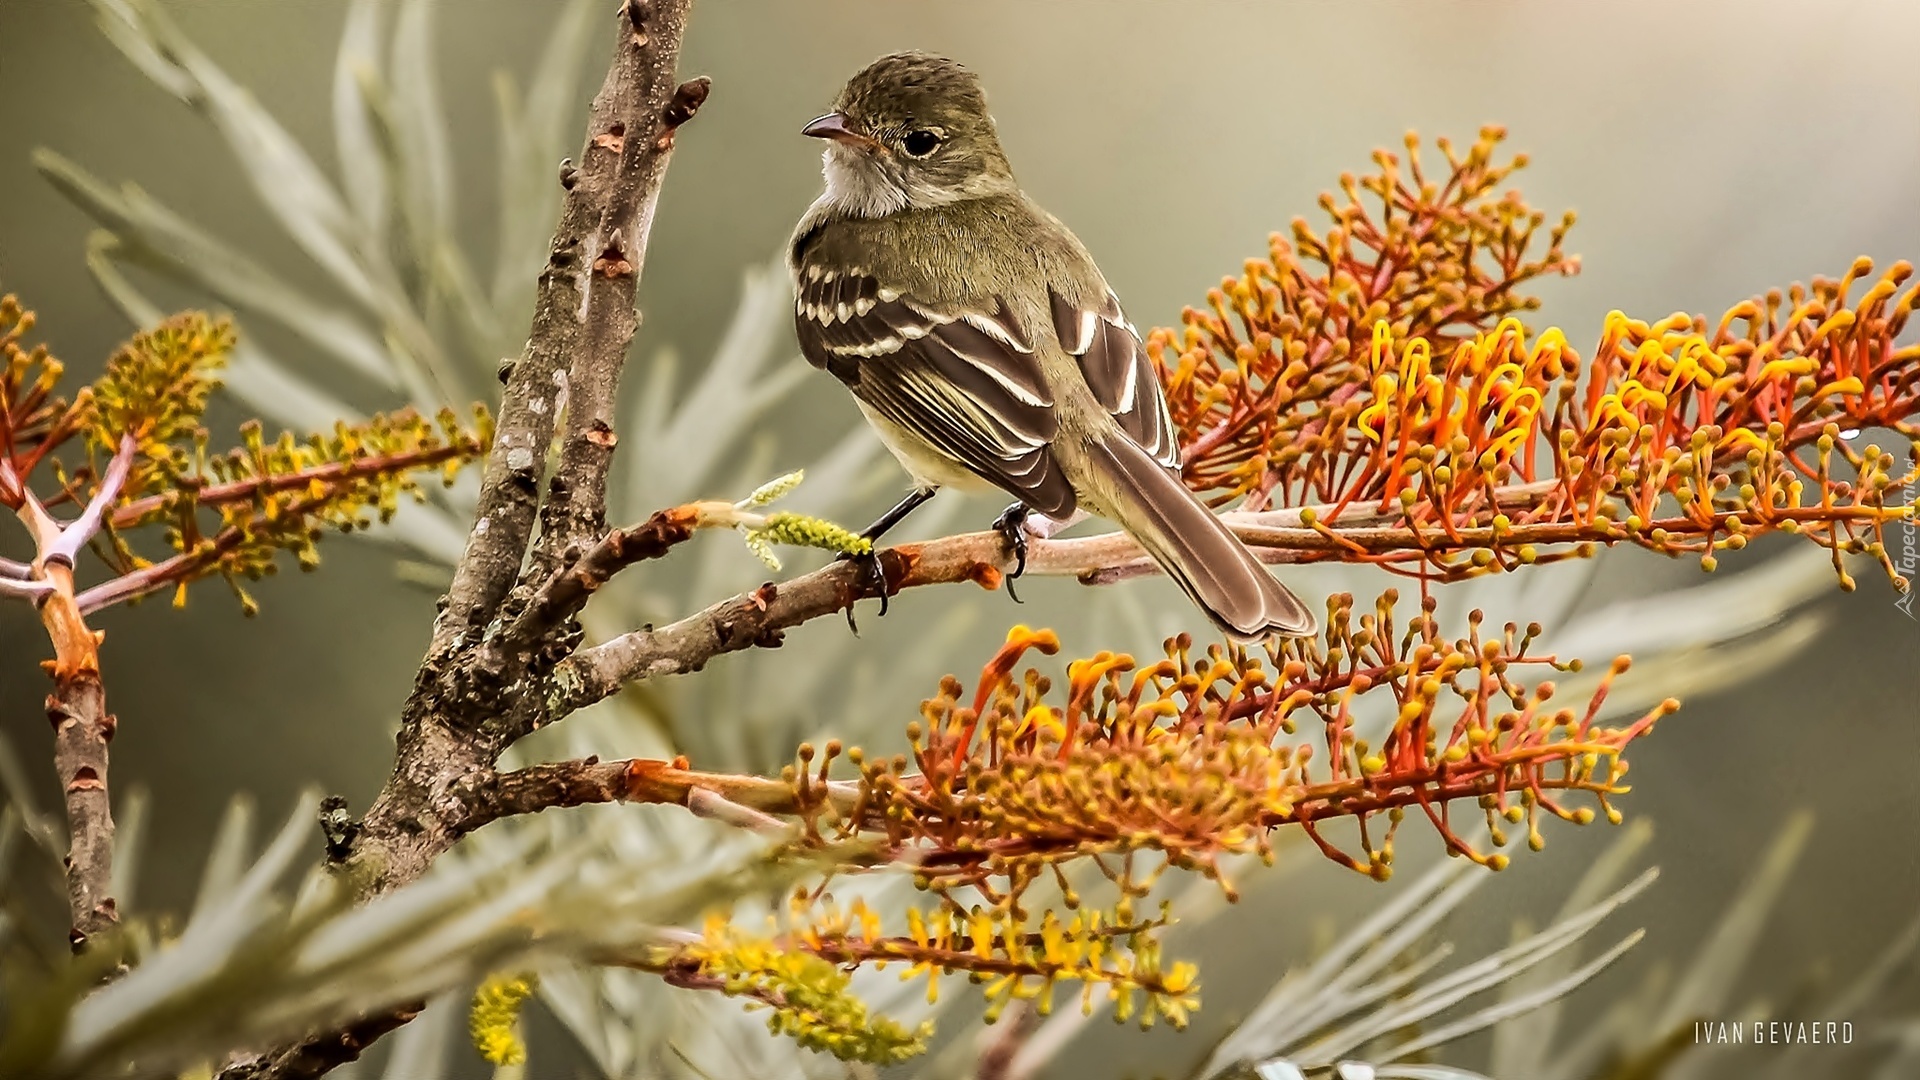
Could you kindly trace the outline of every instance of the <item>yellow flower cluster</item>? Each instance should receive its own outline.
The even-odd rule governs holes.
[[[502,974],[492,975],[478,987],[471,1004],[469,1016],[469,1032],[474,1047],[488,1061],[496,1065],[518,1066],[526,1062],[526,1046],[519,1030],[519,1020],[523,1006],[537,988],[537,978],[530,974]]]
[[[832,898],[803,891],[794,896],[784,929],[776,922],[765,936],[748,934],[719,916],[708,921],[703,941],[681,957],[697,963],[700,974],[719,979],[726,992],[754,997],[776,1010],[769,1027],[845,1059],[886,1063],[917,1054],[933,1032],[930,1022],[911,1032],[891,1020],[869,1018],[865,1005],[849,993],[847,968],[904,964],[901,980],[926,979],[928,1002],[937,1001],[941,975],[964,972],[983,988],[990,1023],[1015,1001],[1033,1001],[1041,1015],[1051,1012],[1058,983],[1080,982],[1082,1009],[1090,1014],[1102,986],[1119,1019],[1150,1027],[1161,1018],[1182,1029],[1199,1006],[1197,968],[1185,962],[1165,966],[1154,932],[1166,925],[1169,916],[1140,922],[1124,897],[1110,911],[1082,908],[1065,918],[1048,909],[1035,920],[1010,906],[961,908],[950,900],[928,911],[907,909],[905,935],[887,935],[879,915],[861,899],[842,906]]]
[[[872,550],[872,541],[828,520],[788,511],[780,511],[766,516],[763,525],[745,530],[744,535],[748,547],[770,567],[777,570],[781,564],[772,551],[773,545],[811,547],[846,554],[864,555]]]
[[[88,442],[95,451],[110,455],[124,436],[133,436],[137,446],[134,470],[124,490],[129,498],[159,488],[184,477],[192,465],[186,446],[202,435],[199,427],[211,393],[220,385],[217,377],[237,339],[230,321],[189,311],[173,317],[154,328],[138,333],[111,357],[102,376],[92,386],[85,408],[88,421]]]
[[[741,930],[718,916],[707,921],[703,942],[690,948],[687,958],[697,963],[701,974],[719,979],[725,993],[750,998],[771,1009],[768,1026],[774,1033],[787,1035],[805,1046],[847,1060],[883,1065],[902,1061],[923,1052],[933,1029],[928,1021],[911,1030],[891,1018],[870,1015],[867,1005],[850,991],[850,975],[834,963],[811,952]]]

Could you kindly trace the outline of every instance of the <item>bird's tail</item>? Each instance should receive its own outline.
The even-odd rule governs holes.
[[[1306,636],[1317,632],[1313,613],[1266,569],[1227,527],[1172,473],[1121,432],[1115,431],[1091,446],[1101,485],[1106,512],[1143,546],[1151,557],[1227,635],[1241,642],[1259,641],[1271,634]]]

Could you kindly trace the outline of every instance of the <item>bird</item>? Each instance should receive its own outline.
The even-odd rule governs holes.
[[[1242,644],[1317,632],[1312,611],[1275,578],[1182,481],[1179,437],[1145,345],[1092,256],[1068,228],[1022,192],[1003,149],[978,75],[952,59],[911,50],[880,57],[849,79],[830,111],[806,124],[802,134],[823,140],[823,190],[799,220],[787,249],[799,343],[806,359],[846,384],[863,415],[912,478],[912,490],[861,535],[873,541],[942,489],[1003,491],[1017,500],[995,521],[1016,562],[1008,583],[1025,568],[1028,534],[1045,535],[1090,513],[1112,520],[1128,533],[1227,637]]]

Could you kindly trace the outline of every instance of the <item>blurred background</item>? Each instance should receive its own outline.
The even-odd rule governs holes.
[[[1483,123],[1502,123],[1533,163],[1516,181],[1541,210],[1578,209],[1579,277],[1545,282],[1534,326],[1557,325],[1584,351],[1611,308],[1649,319],[1677,310],[1713,314],[1771,286],[1920,255],[1920,8],[1908,0],[1322,3],[1287,0],[973,0],[905,5],[877,0],[706,0],[696,6],[681,69],[714,77],[713,97],[679,142],[648,255],[632,392],[670,352],[683,396],[740,325],[775,370],[795,357],[781,279],[764,273],[818,185],[818,147],[797,134],[855,69],[882,52],[913,46],[958,57],[981,73],[1020,181],[1086,241],[1140,327],[1169,325],[1335,182],[1410,128],[1469,144]],[[1846,595],[1805,545],[1771,544],[1725,560],[1719,574],[1625,550],[1529,596],[1520,582],[1474,587],[1448,607],[1585,628],[1571,647],[1629,648],[1649,660],[1645,698],[1683,691],[1687,707],[1631,753],[1636,788],[1622,809],[1655,829],[1637,864],[1661,867],[1660,883],[1614,920],[1649,930],[1645,942],[1573,1000],[1580,1017],[1688,964],[1796,810],[1814,823],[1737,974],[1726,1018],[1757,1001],[1789,1014],[1861,972],[1904,930],[1920,901],[1920,630],[1877,569]],[[218,582],[198,586],[184,611],[151,602],[104,616],[116,793],[142,786],[152,799],[135,910],[174,911],[191,902],[210,834],[231,796],[244,791],[273,819],[310,783],[364,808],[386,775],[395,718],[426,639],[436,593],[430,526],[410,545],[329,538],[321,571],[259,583],[260,616],[246,621]],[[265,207],[215,128],[128,63],[77,1],[0,2],[0,287],[40,313],[40,339],[85,378],[133,328],[87,270],[91,218],[37,171],[30,152],[48,147],[116,190],[125,181],[321,303],[340,294]],[[906,595],[855,644],[837,619],[800,628],[778,657],[723,658],[696,688],[664,687],[639,705],[663,740],[714,767],[776,767],[799,738],[855,727],[870,746],[886,745],[948,670],[969,678],[1013,620],[1055,625],[1074,656],[1108,648],[1152,651],[1188,614],[1176,592],[1153,580],[1095,595],[1070,583],[1031,582],[1018,610],[1001,594],[947,588]],[[430,35],[451,187],[447,233],[478,259],[502,246],[495,72],[529,86],[563,3],[462,0],[438,5]],[[332,112],[344,3],[226,1],[159,5],[332,176],[341,168]],[[1286,966],[1395,889],[1310,859],[1174,941],[1208,980],[1197,1028],[1218,1038]],[[687,493],[737,498],[762,479],[839,454],[793,501],[857,527],[897,497],[903,478],[848,436],[858,417],[837,385],[795,376]],[[1517,919],[1539,926],[1611,838],[1601,826],[1556,828],[1447,926],[1462,944],[1503,945]],[[42,805],[57,805],[41,699],[44,636],[25,607],[0,606],[0,720]],[[1089,1030],[1049,1076],[1180,1073],[1202,1043],[1103,1025]],[[697,583],[649,579],[615,610],[674,616],[766,575],[737,544],[708,536]],[[286,369],[357,409],[392,408],[406,398],[356,380],[292,331],[242,309],[239,328]],[[593,5],[580,75],[566,85],[562,129],[536,137],[577,155],[584,108],[603,70],[609,3]],[[902,536],[984,526],[998,506],[946,496]],[[218,303],[189,279],[132,270],[131,279],[163,309]],[[672,452],[625,462],[635,518],[657,505],[632,473],[684,471]],[[564,1029],[536,1026],[534,1060],[571,1076]],[[1331,570],[1303,576],[1306,589],[1377,592],[1382,581]],[[525,334],[527,308],[499,311],[505,356]],[[1400,848],[1412,864],[1434,856],[1439,841],[1411,827]],[[1769,1062],[1770,1049],[1749,1047],[1719,1065],[1730,1077]],[[228,427],[262,408],[226,399],[212,415]],[[1857,1075],[1817,1055],[1802,1075]],[[1472,1043],[1447,1058],[1472,1067],[1486,1049]],[[470,393],[498,391],[478,361]],[[1912,980],[1893,1005],[1916,1015]]]

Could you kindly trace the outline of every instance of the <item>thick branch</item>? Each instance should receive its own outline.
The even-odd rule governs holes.
[[[55,646],[55,659],[50,666],[56,688],[46,699],[46,712],[55,734],[54,762],[66,807],[71,848],[65,861],[71,921],[70,941],[76,952],[84,948],[92,937],[117,923],[117,905],[110,894],[114,829],[108,790],[108,749],[117,720],[107,712],[98,665],[98,636],[87,628],[73,599],[71,569],[58,564],[46,567],[55,589],[41,604],[42,619]]]
[[[617,441],[614,425],[618,383],[639,319],[635,298],[663,176],[680,126],[692,118],[709,93],[709,81],[702,76],[678,86],[656,114],[644,115],[640,124],[601,133],[593,143],[620,158],[620,167],[601,225],[593,237],[584,333],[569,370],[566,428],[557,469],[541,519],[542,541],[532,565],[536,579],[568,561],[571,554],[598,540],[606,528],[606,480]],[[671,54],[657,64],[648,63],[643,50],[634,49],[630,63],[641,65],[634,77],[636,90],[650,102],[663,96],[674,74]]]
[[[631,1],[621,8],[621,39],[601,90],[595,95],[579,165],[562,167],[563,209],[540,280],[532,326],[523,357],[509,369],[495,440],[483,478],[474,526],[450,587],[447,607],[437,624],[429,654],[442,655],[463,634],[487,622],[520,575],[536,516],[538,488],[562,406],[578,408],[583,397],[569,382],[569,363],[587,347],[588,326],[602,326],[604,312],[632,321],[632,297],[645,235],[665,164],[665,152],[649,152],[642,139],[625,140],[626,132],[653,132],[670,99],[673,75],[690,0]],[[630,252],[624,261],[625,304],[615,304],[594,288],[618,268],[601,260],[617,233]],[[584,402],[592,409],[597,388],[587,387]]]
[[[526,580],[529,594],[550,575],[522,577],[521,569],[534,521],[535,492],[560,409],[574,412],[581,404],[565,373],[608,319],[632,318],[632,288],[644,209],[652,206],[665,166],[665,148],[648,149],[640,144],[666,126],[676,93],[672,74],[691,0],[625,3],[619,14],[618,40],[606,80],[594,102],[582,164],[561,177],[569,190],[545,275],[526,356],[510,374],[496,443],[490,457],[476,523],[449,594],[447,607],[402,717],[394,772],[366,815],[353,857],[375,869],[365,877],[369,891],[381,892],[417,878],[456,838],[446,824],[457,808],[448,791],[461,778],[487,769],[508,742],[498,681],[475,677],[460,652],[481,644],[476,629],[501,617],[499,606],[516,581]],[[622,231],[629,262],[624,270],[601,262],[614,231]],[[606,290],[616,277],[626,299],[614,303]]]
[[[571,535],[577,521],[599,521],[605,464],[581,460],[611,449],[611,395],[614,380],[636,324],[632,300],[674,129],[691,116],[705,83],[676,88],[673,75],[691,0],[629,0],[620,6],[618,40],[607,76],[592,105],[580,164],[564,163],[560,180],[567,193],[538,288],[529,341],[521,359],[502,370],[506,387],[473,524],[401,723],[393,772],[361,824],[349,854],[365,893],[378,894],[415,880],[457,840],[463,803],[453,790],[464,778],[487,774],[509,740],[489,720],[501,710],[499,687],[481,685],[467,665],[482,628],[500,617],[502,604],[518,583],[530,592],[550,579],[572,539],[542,546],[554,556],[522,575],[537,514],[539,488],[561,411],[571,417],[558,476],[589,495],[554,519]],[[342,1034],[334,1031],[222,1073],[223,1080],[285,1080],[319,1075]],[[370,1037],[409,1018],[397,1013],[368,1020]]]

